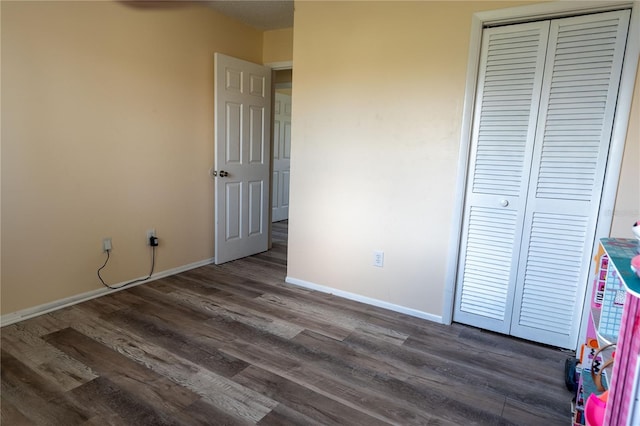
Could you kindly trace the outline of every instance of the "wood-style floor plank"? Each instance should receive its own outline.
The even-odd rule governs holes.
[[[202,400],[231,417],[238,419],[240,423],[248,421],[255,423],[273,408],[277,403],[240,385],[214,372],[183,358],[172,352],[150,342],[142,337],[134,330],[128,330],[102,320],[97,320],[91,317],[87,317],[81,322],[82,313],[68,311],[56,312],[51,315],[68,317],[76,316],[74,328],[80,332],[118,353],[145,367],[151,372],[166,378],[172,382],[200,396]]]
[[[432,416],[423,410],[417,411],[397,400],[390,404],[389,399],[394,397],[390,394],[380,395],[373,392],[367,387],[353,382],[351,376],[343,377],[309,363],[300,361],[300,357],[296,354],[300,349],[284,352],[273,346],[268,346],[263,343],[255,344],[238,340],[228,344],[226,350],[238,357],[243,357],[247,361],[252,360],[252,364],[306,388],[346,406],[360,411],[383,422],[391,424],[422,424]]]
[[[89,418],[86,408],[69,398],[68,393],[59,391],[55,383],[48,380],[27,366],[18,359],[2,350],[1,355],[1,396],[3,403],[6,399],[17,410],[35,424],[81,424]]]
[[[36,333],[30,332],[28,327],[23,327],[23,323],[2,331],[2,347],[4,351],[17,357],[27,366],[41,375],[56,383],[63,390],[70,390],[97,377],[96,373],[86,366],[63,352],[51,347],[40,336],[41,330],[37,327],[33,327]]]
[[[267,252],[222,265],[209,265],[105,296],[2,328],[0,419],[3,425],[474,425],[564,425],[570,422],[569,403],[573,395],[564,388],[563,363],[571,354],[559,350],[457,324],[445,326],[372,306],[286,284],[287,222],[273,224],[273,248]]]
[[[347,406],[287,379],[257,367],[252,366],[235,376],[235,381],[262,394],[266,395],[292,410],[303,415],[305,419],[311,419],[315,422],[325,425],[353,424],[358,425],[387,425],[388,423],[380,421],[360,411]]]

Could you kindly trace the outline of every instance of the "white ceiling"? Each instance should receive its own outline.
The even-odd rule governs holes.
[[[260,30],[270,30],[293,27],[293,12],[294,4],[293,0],[210,0],[205,3],[225,15],[236,19]]]

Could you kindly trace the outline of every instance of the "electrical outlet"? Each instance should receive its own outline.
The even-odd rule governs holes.
[[[112,248],[112,242],[111,238],[103,238],[102,244],[103,250],[103,252],[106,252],[111,250]]]
[[[154,228],[147,230],[146,235],[146,241],[145,239],[146,245],[150,245],[150,241],[151,237],[155,237],[156,236],[156,232]]]
[[[373,266],[379,267],[383,267],[384,263],[384,252],[382,251],[374,251],[373,254]]]

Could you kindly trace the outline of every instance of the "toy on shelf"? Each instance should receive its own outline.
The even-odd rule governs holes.
[[[587,426],[599,426],[603,425],[607,402],[608,396],[608,391],[599,395],[591,394],[589,397],[585,406],[585,418]]]
[[[633,272],[635,272],[638,277],[640,277],[640,255],[638,255],[631,259],[631,268]]]

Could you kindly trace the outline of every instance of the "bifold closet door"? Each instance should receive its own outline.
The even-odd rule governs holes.
[[[511,330],[512,335],[561,347],[574,348],[577,339],[595,235],[596,221],[600,204],[630,16],[630,11],[626,10],[551,21],[548,51],[544,74],[541,102],[525,216]]]
[[[630,11],[618,11],[541,22],[486,29],[484,33],[475,110],[472,145],[454,315],[455,321],[562,347],[573,347],[577,334],[606,163]]]

